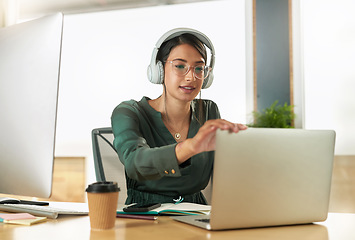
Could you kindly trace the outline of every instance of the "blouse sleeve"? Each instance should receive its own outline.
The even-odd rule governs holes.
[[[113,112],[111,119],[111,123],[114,135],[114,146],[118,153],[121,162],[124,164],[126,172],[129,178],[139,181],[148,180],[154,180],[159,179],[165,176],[177,177],[181,176],[178,163],[175,152],[176,143],[160,147],[150,147],[140,130],[140,122],[142,119],[139,111],[130,105],[126,104],[120,104]]]

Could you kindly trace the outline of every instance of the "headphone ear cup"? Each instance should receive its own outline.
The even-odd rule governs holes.
[[[147,69],[147,75],[150,82],[156,84],[162,84],[164,79],[164,69],[163,65],[161,61],[159,61],[154,65],[150,64]]]
[[[156,83],[159,84],[163,84],[164,80],[164,67],[161,61],[158,61],[156,66],[157,68],[157,78]]]
[[[202,85],[202,89],[206,89],[210,87],[212,84],[214,76],[213,77],[213,72],[211,71],[206,79],[204,79],[204,81]]]
[[[153,70],[150,64],[147,69],[147,76],[149,81],[153,83],[154,83],[153,80],[154,79],[153,75],[154,73],[153,74]]]

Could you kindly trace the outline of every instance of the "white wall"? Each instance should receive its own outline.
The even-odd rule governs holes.
[[[123,100],[134,99],[138,100],[144,95],[153,98],[159,96],[162,90],[161,86],[150,84],[146,77],[146,68],[149,63],[153,46],[161,35],[168,30],[175,27],[190,27],[198,29],[208,35],[213,42],[216,50],[215,80],[211,88],[203,91],[202,97],[212,99],[218,103],[223,117],[236,122],[245,122],[253,105],[251,43],[246,43],[244,39],[252,39],[251,1],[220,0],[218,1],[125,10],[74,15],[66,15],[65,20],[58,117],[56,147],[56,156],[88,156],[88,178],[90,183],[93,173],[90,129],[110,125],[110,116],[114,107]],[[355,17],[350,10],[355,9],[353,0],[294,0],[293,4],[297,13],[293,15],[294,57],[295,102],[300,105],[298,125],[310,129],[335,129],[337,133],[336,155],[355,155],[355,124],[352,123],[355,118],[354,104],[355,72],[352,66],[355,61]]]
[[[355,70],[354,66],[355,60],[355,13],[354,15],[355,3],[353,0],[301,0],[301,9],[303,50],[305,109],[305,128],[310,129],[333,129],[337,131],[337,136],[335,153],[338,155],[355,155]]]
[[[93,128],[110,126],[110,118],[113,108],[122,101],[132,99],[140,100],[143,95],[156,99],[162,92],[162,86],[152,84],[147,80],[146,72],[154,45],[163,33],[175,27],[189,27],[197,29],[208,35],[214,45],[216,52],[216,63],[214,73],[214,82],[210,88],[202,91],[202,97],[214,100],[219,106],[223,118],[236,122],[246,122],[245,84],[245,7],[244,1],[222,0],[216,1],[114,11],[72,15],[65,15],[64,20],[64,28],[58,114],[56,145],[56,156],[79,156],[92,157],[91,142],[91,132]],[[92,172],[91,160],[89,160],[89,171]]]
[[[247,8],[247,14],[251,14],[250,0],[242,1],[226,0],[179,5],[175,5],[65,16],[63,49],[56,149],[56,156],[91,156],[91,145],[90,132],[93,127],[109,126],[112,109],[121,101],[133,98],[138,100],[144,95],[154,98],[161,93],[161,86],[150,84],[146,77],[146,68],[149,62],[153,47],[159,37],[166,31],[174,27],[192,27],[200,30],[208,35],[214,43],[217,54],[215,72],[215,80],[211,88],[203,91],[202,97],[215,100],[219,105],[223,117],[238,122],[245,122],[252,103],[250,85],[246,94],[246,75],[245,52],[249,45],[245,43],[245,29],[250,39],[250,16],[245,17],[245,3]],[[355,101],[353,95],[355,72],[352,67],[355,56],[355,17],[351,11],[355,7],[353,0],[328,1],[314,0],[296,0],[292,2],[299,10],[299,15],[294,14],[294,53],[297,57],[294,61],[294,77],[299,105],[304,105],[299,125],[309,129],[331,128],[337,131],[336,155],[355,154],[354,141],[355,136],[354,109]],[[246,70],[249,76],[247,81],[252,80],[252,71]],[[244,100],[249,96],[250,101]]]

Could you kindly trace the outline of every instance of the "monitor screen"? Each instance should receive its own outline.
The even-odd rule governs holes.
[[[57,107],[62,36],[63,20],[63,15],[59,13],[38,19],[4,28],[0,28],[0,159],[0,193],[26,196],[48,198],[51,194],[54,153]]]

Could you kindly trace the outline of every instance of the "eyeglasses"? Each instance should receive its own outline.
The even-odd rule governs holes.
[[[209,73],[211,69],[209,66],[204,66],[206,65],[200,64],[195,66],[191,66],[185,62],[177,59],[175,60],[169,61],[165,61],[172,64],[173,71],[176,75],[180,76],[184,76],[189,72],[191,68],[193,69],[193,73],[195,77],[202,80],[208,77]]]

